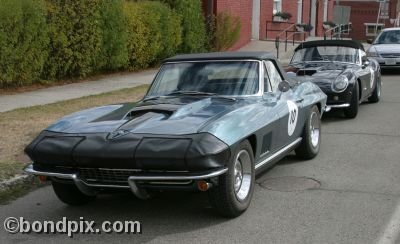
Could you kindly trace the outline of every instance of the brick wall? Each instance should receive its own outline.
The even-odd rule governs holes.
[[[364,2],[348,1],[346,2],[340,2],[340,5],[347,6],[351,6],[350,22],[352,22],[353,29],[350,35],[351,38],[359,40],[365,40],[372,37],[366,37],[366,31],[364,23],[376,23],[379,6],[379,2]],[[396,18],[396,5],[397,1],[391,0],[389,8],[390,18]],[[389,20],[385,20],[385,27],[389,27],[393,26]],[[383,23],[383,21],[380,22]]]
[[[252,21],[252,4],[253,4],[252,0],[213,0],[216,1],[216,12],[228,11],[237,16],[241,17],[241,35],[239,41],[230,49],[234,50],[239,48],[250,42],[251,37]]]
[[[297,0],[282,0],[282,11],[292,13],[292,18],[286,23],[282,23],[272,22],[273,16],[273,0],[260,0],[260,39],[275,39],[276,35],[288,27],[293,23],[297,23]],[[246,44],[251,40],[252,20],[252,10],[253,0],[214,0],[214,13],[218,13],[224,11],[228,11],[235,15],[240,17],[242,22],[241,35],[240,39],[232,48],[232,50],[238,49]],[[325,33],[322,26],[323,20],[323,0],[317,0],[318,4],[318,12],[317,17],[318,17],[316,29],[316,34],[321,36]],[[310,23],[310,10],[311,0],[303,0],[302,23]],[[328,20],[332,20],[333,12],[334,0],[328,0]],[[300,35],[296,38],[299,39]],[[269,30],[267,34],[267,29]]]
[[[291,24],[296,23],[297,19],[297,0],[282,0],[282,11],[290,13],[293,16],[289,19],[287,23],[283,22],[273,22],[273,0],[261,0],[261,9],[260,32],[260,39],[269,39],[269,40],[273,39],[282,31],[289,27]],[[310,0],[302,0],[305,2]],[[283,38],[285,36],[280,36]]]

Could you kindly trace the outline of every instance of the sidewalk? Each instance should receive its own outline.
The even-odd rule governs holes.
[[[4,112],[19,108],[52,103],[60,101],[66,100],[113,91],[116,90],[138,86],[144,84],[149,84],[152,80],[157,71],[156,69],[139,72],[116,75],[108,75],[103,78],[86,82],[75,83],[27,92],[11,95],[0,95],[0,112]],[[276,56],[275,43],[270,41],[253,41],[240,49],[239,51],[270,51]],[[281,47],[280,59],[284,62],[288,60],[285,55],[291,55],[293,47],[290,44],[290,48],[286,54],[283,52],[283,48]]]
[[[138,86],[144,84],[149,84],[158,70],[154,69],[140,72],[116,75],[108,75],[101,79],[86,82],[74,83],[60,86],[56,86],[33,91],[10,95],[0,95],[0,112],[8,111],[19,108],[52,103],[65,100],[68,100],[85,96],[98,94],[126,88]]]

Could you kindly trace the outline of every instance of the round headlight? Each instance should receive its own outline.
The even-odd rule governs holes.
[[[336,78],[336,80],[332,83],[332,87],[333,91],[337,92],[341,92],[347,88],[349,81],[347,77],[343,75],[341,75]]]

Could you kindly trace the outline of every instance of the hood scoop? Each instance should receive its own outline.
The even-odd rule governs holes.
[[[302,69],[298,70],[296,74],[298,75],[296,76],[310,76],[314,75],[317,71],[318,70],[310,69]]]
[[[155,115],[153,114],[161,114],[167,117],[171,116],[172,115],[174,111],[169,110],[153,109],[144,109],[142,110],[134,110],[129,112],[125,117],[125,119],[130,120],[139,118],[143,116],[146,117],[145,115],[150,113],[151,117]]]

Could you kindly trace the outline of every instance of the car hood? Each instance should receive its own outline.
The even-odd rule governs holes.
[[[290,74],[296,75],[296,79],[302,81],[310,81],[318,85],[323,91],[329,89],[330,89],[332,82],[340,75],[345,74],[347,75],[350,71],[350,70],[354,69],[355,64],[351,64],[335,62],[323,62],[319,63],[307,63],[301,64],[291,65],[286,71]]]
[[[380,54],[389,54],[400,53],[400,45],[396,44],[374,44],[376,45],[372,45],[369,50],[374,51],[372,52],[377,52]]]
[[[218,97],[177,97],[173,98],[162,98],[145,102],[120,104],[98,107],[81,111],[67,116],[58,121],[46,129],[48,131],[64,133],[122,133],[129,132],[133,133],[166,134],[171,134],[178,135],[196,133],[212,121],[216,120],[223,115],[246,104],[245,100],[239,99],[234,100]]]

